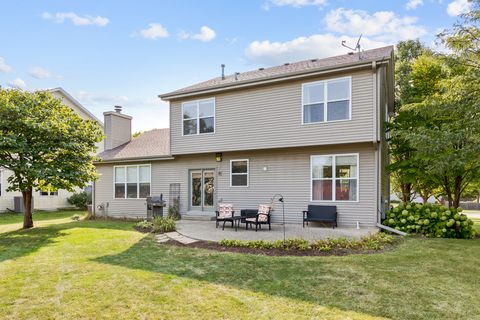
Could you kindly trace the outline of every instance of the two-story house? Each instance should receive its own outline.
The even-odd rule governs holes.
[[[33,203],[34,209],[47,210],[53,210],[71,206],[67,200],[73,193],[66,190],[45,190],[43,191],[35,191],[33,194]],[[96,121],[103,129],[103,123],[78,101],[66,91],[62,87],[47,90],[56,98],[61,99],[62,103],[70,108],[74,111],[82,118],[86,120],[91,120]],[[12,173],[11,171],[0,168],[0,213],[9,210],[15,210],[14,198],[22,196],[21,192],[7,192],[8,184],[8,178]],[[102,153],[103,149],[104,143],[102,142],[97,144],[97,151]]]
[[[215,78],[159,96],[170,104],[170,128],[149,131],[132,140],[131,135],[131,118],[119,112],[105,112],[106,147],[97,166],[100,178],[95,185],[95,204],[103,210],[97,213],[113,216],[146,217],[146,196],[163,194],[165,199],[171,202],[173,193],[179,196],[181,213],[185,216],[213,216],[217,203],[233,203],[236,210],[256,207],[260,204],[269,204],[274,194],[281,194],[284,198],[286,221],[301,224],[303,211],[310,204],[332,204],[337,206],[339,226],[375,226],[389,198],[389,180],[385,170],[388,160],[384,124],[393,108],[394,95],[393,46],[323,59],[314,59]],[[273,221],[281,221],[281,212],[273,212]]]

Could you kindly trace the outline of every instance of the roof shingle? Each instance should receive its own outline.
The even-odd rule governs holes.
[[[101,152],[98,156],[102,161],[123,160],[141,158],[162,157],[166,157],[170,156],[170,145],[169,129],[155,129],[143,133],[129,142],[115,148]]]
[[[301,61],[293,63],[287,63],[283,65],[266,68],[262,68],[238,74],[235,78],[235,74],[225,76],[225,79],[218,77],[176,90],[172,92],[160,95],[160,97],[168,99],[171,96],[196,92],[200,92],[203,90],[227,87],[250,82],[258,81],[264,79],[285,77],[291,74],[306,72],[306,73],[318,70],[326,69],[354,64],[362,61],[366,62],[385,59],[390,57],[393,50],[393,46],[379,48],[365,51],[359,54],[358,53],[341,55],[322,59],[313,59]]]

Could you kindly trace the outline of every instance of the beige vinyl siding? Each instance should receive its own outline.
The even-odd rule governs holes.
[[[309,78],[301,81],[293,81],[275,85],[261,86],[251,89],[237,90],[210,96],[202,96],[202,98],[214,97],[216,102],[215,129],[215,134],[182,136],[182,102],[196,99],[171,101],[170,108],[171,150],[173,155],[213,152],[305,146],[338,144],[373,141],[374,115],[373,108],[375,79],[370,69],[346,74],[339,74],[334,76]],[[352,120],[324,123],[302,124],[302,83],[333,78],[352,76]]]
[[[217,202],[233,203],[237,211],[244,208],[255,208],[260,204],[269,204],[272,196],[276,193],[282,194],[285,198],[286,221],[290,223],[302,223],[302,210],[306,210],[307,206],[310,202],[310,155],[349,153],[359,153],[360,170],[359,175],[359,186],[360,190],[358,202],[330,202],[317,204],[330,204],[337,205],[339,216],[339,225],[353,227],[358,220],[362,226],[373,226],[376,221],[376,204],[374,173],[374,152],[373,145],[364,143],[338,146],[313,147],[233,152],[223,153],[223,162],[215,162],[215,154],[190,155],[178,156],[175,160],[157,161],[152,163],[152,195],[163,193],[164,197],[168,202],[169,183],[180,183],[181,214],[189,211],[188,203],[189,195],[189,169],[215,169],[216,173],[215,197]],[[101,164],[96,166],[100,175],[100,180],[96,182],[96,205],[108,203],[107,214],[111,216],[144,218],[146,214],[146,204],[144,199],[113,199],[113,165]],[[230,187],[230,163],[231,159],[249,159],[249,187]],[[281,222],[281,206],[278,202],[273,217],[274,222]],[[213,213],[205,213],[205,215],[213,216]]]
[[[61,99],[63,104],[69,107],[79,115],[82,119],[87,120],[93,120],[95,121],[88,113],[81,109],[75,104],[67,97],[63,95],[60,91],[54,91],[50,93],[55,97]],[[96,144],[97,148],[97,153],[103,152],[104,148],[104,142],[102,141]]]
[[[59,190],[57,195],[53,196],[41,196],[39,192],[33,190],[34,209],[41,210],[54,210],[58,208],[70,207],[71,206],[66,199],[72,195],[72,193],[65,190]],[[16,191],[10,192],[5,191],[8,187],[7,179],[13,173],[9,170],[3,169],[3,174],[1,178],[2,179],[1,184],[0,207],[0,213],[9,210],[7,209],[14,210],[14,197],[22,196],[21,192]],[[81,191],[78,188],[77,191]]]

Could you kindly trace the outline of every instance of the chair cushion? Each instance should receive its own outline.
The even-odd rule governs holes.
[[[269,221],[268,220],[268,214],[270,213],[271,207],[270,205],[259,205],[258,212],[258,221],[263,222]]]
[[[218,206],[219,218],[231,218],[233,215],[233,204],[219,204]]]

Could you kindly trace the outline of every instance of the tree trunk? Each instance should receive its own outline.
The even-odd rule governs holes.
[[[411,194],[411,187],[412,187],[411,183],[401,183],[400,186],[402,194],[402,202],[405,203],[409,203],[411,199],[410,200]]]
[[[447,176],[445,174],[443,184],[443,188],[446,194],[448,203],[448,207],[452,207],[453,205],[453,198],[452,193],[450,189],[449,181]]]
[[[461,195],[462,185],[463,180],[461,176],[457,176],[455,180],[455,185],[453,201],[453,205],[456,209],[457,208],[460,206]]]
[[[32,206],[32,190],[31,188],[28,190],[22,191],[23,200],[24,212],[24,219],[23,228],[26,229],[31,228],[33,227]]]

